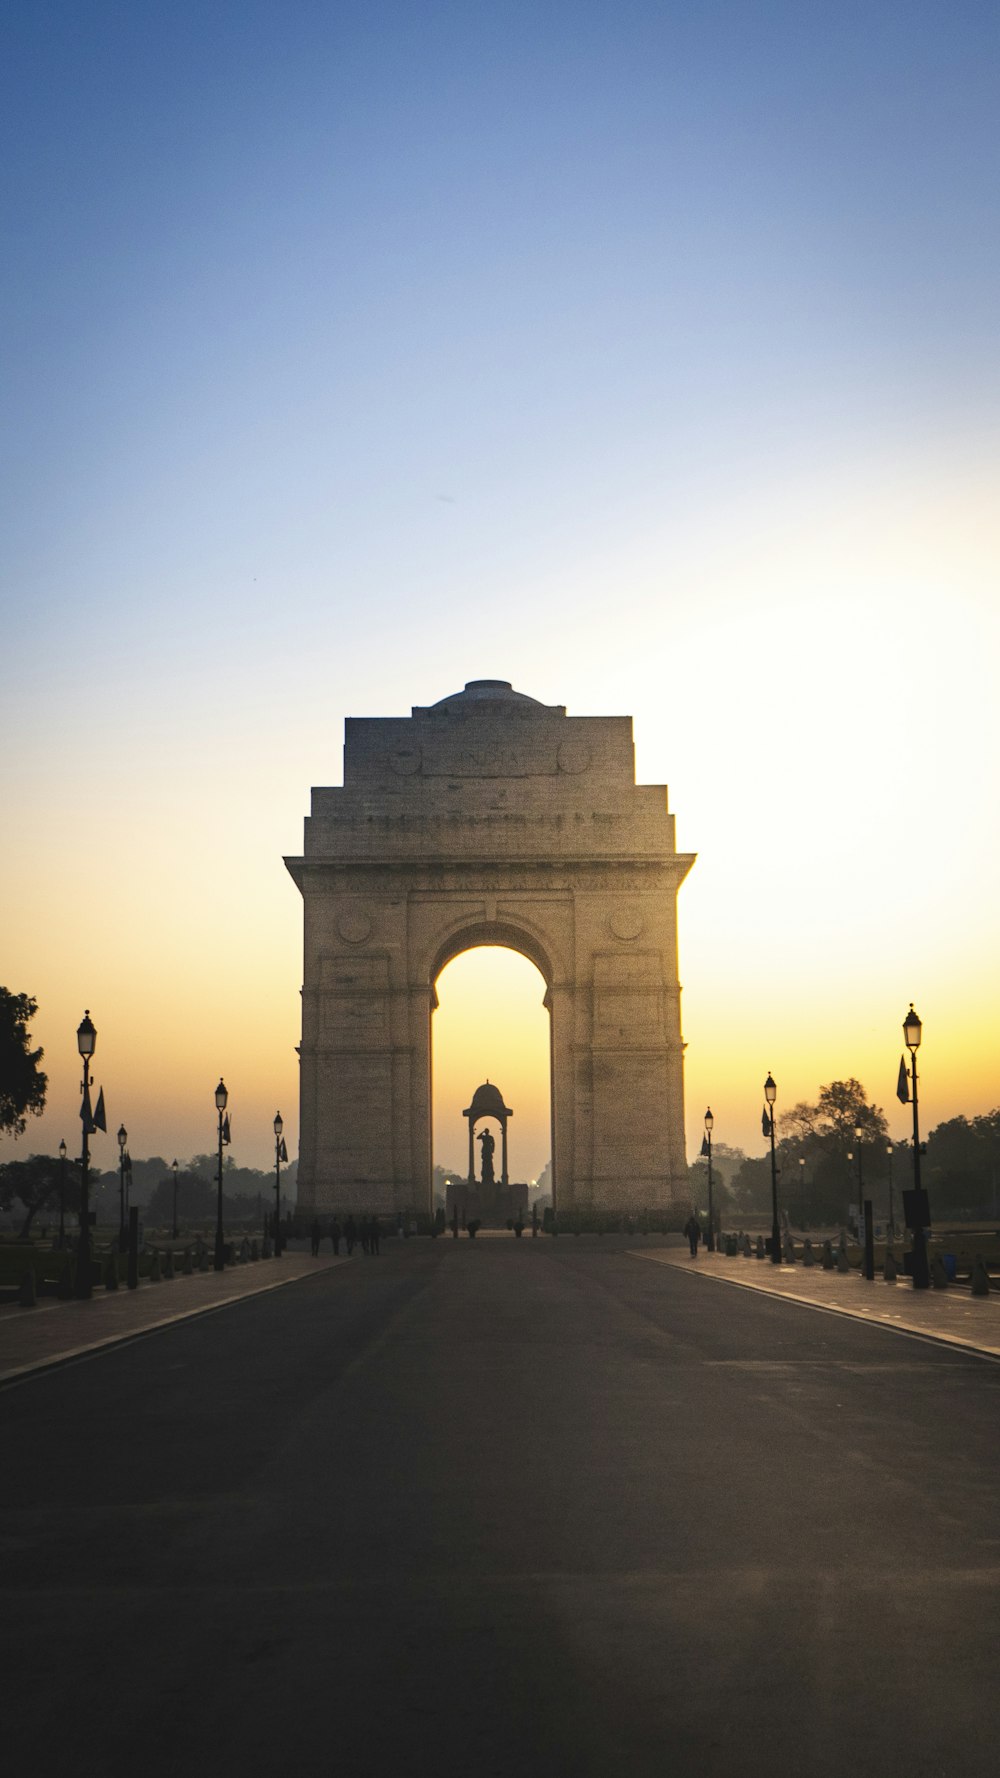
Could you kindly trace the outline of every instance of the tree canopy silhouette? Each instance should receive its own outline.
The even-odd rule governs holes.
[[[25,1131],[28,1115],[40,1115],[44,1107],[47,1088],[47,1075],[38,1067],[44,1053],[42,1049],[31,1050],[28,1024],[37,1011],[37,1003],[29,995],[13,993],[0,987],[0,1131],[18,1136]]]

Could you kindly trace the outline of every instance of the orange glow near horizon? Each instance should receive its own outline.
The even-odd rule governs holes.
[[[482,946],[461,954],[443,969],[436,984],[439,1003],[432,1020],[434,1162],[465,1178],[468,1162],[468,1124],[461,1114],[478,1086],[488,1079],[497,1086],[514,1113],[508,1129],[510,1179],[529,1183],[538,1177],[551,1156],[550,1093],[550,1017],[543,1004],[545,984],[537,968],[519,953],[502,947]],[[499,1138],[495,1163],[499,1172]]]

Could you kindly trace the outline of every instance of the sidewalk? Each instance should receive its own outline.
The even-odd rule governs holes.
[[[100,1289],[89,1301],[42,1300],[35,1308],[10,1307],[0,1310],[0,1387],[36,1372],[160,1330],[177,1322],[211,1312],[343,1264],[347,1259],[287,1252],[279,1259],[245,1263],[221,1273],[198,1273],[152,1284],[144,1281],[135,1292],[123,1287],[109,1294]]]
[[[631,1250],[635,1256],[718,1283],[777,1296],[803,1306],[828,1311],[1000,1360],[1000,1291],[977,1299],[959,1285],[942,1290],[915,1291],[909,1281],[902,1278],[894,1285],[887,1285],[879,1275],[870,1283],[857,1271],[845,1274],[797,1264],[776,1266],[768,1260],[710,1254],[701,1249],[696,1260],[678,1249],[653,1251]]]

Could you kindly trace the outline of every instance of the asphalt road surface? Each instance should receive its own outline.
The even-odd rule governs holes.
[[[687,1276],[628,1254],[625,1242],[559,1240],[413,1242],[2,1392],[3,1747],[9,1771],[159,1774],[518,1775],[883,1775],[994,1774],[1000,1767],[996,1672],[1000,1617],[997,1463],[1000,1367],[953,1351]]]

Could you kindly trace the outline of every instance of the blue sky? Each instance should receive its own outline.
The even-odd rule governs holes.
[[[767,1047],[774,1050],[855,955],[858,997],[872,991],[871,955],[885,958],[892,1030],[923,979],[952,1030],[979,1028],[998,862],[978,817],[995,793],[997,351],[1000,14],[988,5],[13,5],[4,24],[3,474],[0,478],[0,571],[8,665],[3,782],[12,845],[42,884],[47,927],[12,915],[11,986],[45,984],[62,1026],[79,997],[98,998],[79,932],[92,932],[155,1006],[160,977],[138,934],[172,919],[189,1003],[206,991],[202,931],[233,921],[233,952],[265,934],[272,996],[296,966],[298,912],[274,861],[296,848],[309,783],[337,780],[343,716],[400,712],[489,673],[578,712],[635,714],[641,775],[671,782],[683,844],[703,856],[684,893],[690,1079],[700,1095],[732,985],[766,1000],[749,962],[813,919],[826,936],[847,907],[843,954],[802,947]],[[829,836],[846,807],[864,892],[846,902]],[[722,886],[738,875],[773,913],[735,914]],[[921,711],[920,770],[902,765],[907,699]],[[896,922],[907,845],[915,834],[923,863]],[[133,867],[129,904],[114,866],[124,843]],[[972,883],[958,956],[949,922]],[[175,1115],[149,1081],[150,1121]],[[66,858],[89,860],[83,883],[67,881]],[[832,1054],[823,1077],[858,1070]]]

